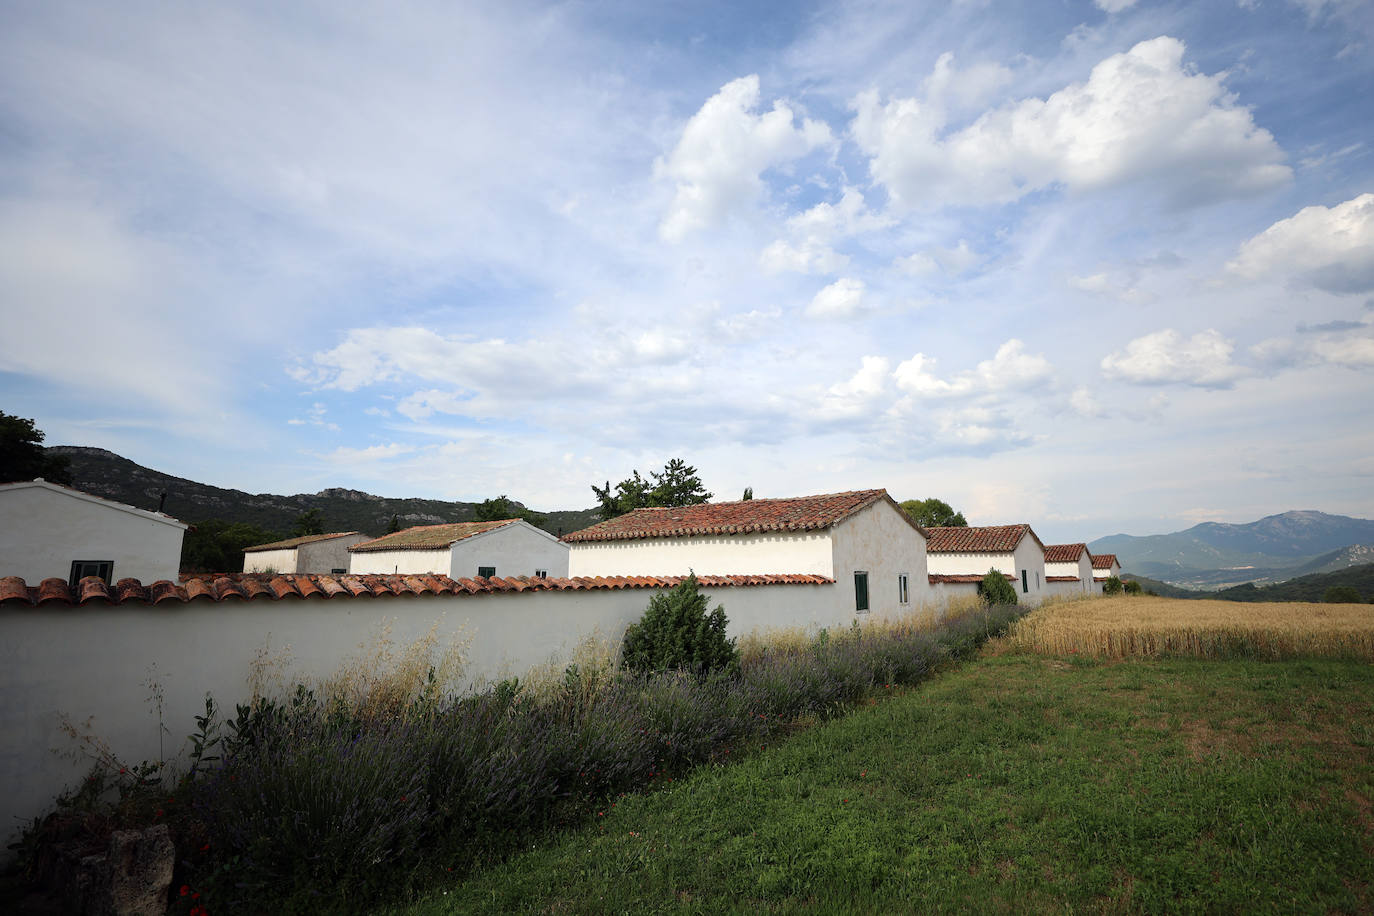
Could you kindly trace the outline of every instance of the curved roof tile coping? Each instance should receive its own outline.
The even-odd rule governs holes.
[[[383,595],[473,595],[538,591],[573,591],[671,588],[684,580],[684,576],[585,577],[565,578],[502,577],[453,579],[443,575],[281,575],[236,573],[224,575],[186,576],[180,585],[164,579],[147,585],[133,579],[121,579],[112,587],[95,576],[82,579],[74,590],[65,580],[51,577],[32,587],[18,576],[0,577],[0,606],[40,606],[54,603],[78,607],[89,604],[138,605],[159,605],[165,602],[182,603],[298,599],[332,600]],[[812,574],[698,575],[698,582],[704,588],[835,584],[832,578]]]

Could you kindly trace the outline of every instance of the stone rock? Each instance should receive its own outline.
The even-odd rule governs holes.
[[[115,831],[111,836],[107,852],[102,855],[64,856],[54,875],[69,912],[93,916],[163,916],[167,908],[176,852],[167,825],[160,824],[143,830]]]

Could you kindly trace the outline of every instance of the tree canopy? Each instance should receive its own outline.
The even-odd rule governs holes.
[[[648,481],[635,469],[630,477],[621,481],[612,488],[609,480],[604,487],[591,486],[600,504],[598,511],[605,521],[639,508],[662,507],[677,507],[705,503],[714,495],[705,490],[696,469],[681,459],[675,458],[669,461],[661,472],[650,472]]]
[[[474,511],[474,521],[495,521],[516,518],[521,519],[536,527],[542,527],[547,521],[546,517],[527,509],[519,503],[509,499],[507,495],[503,494],[495,498],[484,500],[481,504],[477,505]]]
[[[274,542],[281,539],[281,534],[252,525],[212,518],[197,523],[186,532],[183,539],[180,567],[182,572],[235,572],[243,569],[244,560],[243,551],[245,547]]]
[[[923,527],[966,527],[968,523],[961,512],[957,512],[948,503],[934,497],[922,500],[908,500],[899,504],[912,520]]]
[[[0,482],[28,481],[40,477],[51,482],[70,485],[72,481],[69,465],[70,461],[66,457],[48,454],[42,445],[44,433],[37,428],[33,420],[9,415],[0,410]]]
[[[289,537],[300,537],[324,534],[324,524],[321,510],[314,508],[299,513]]]

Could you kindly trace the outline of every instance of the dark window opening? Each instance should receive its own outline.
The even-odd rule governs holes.
[[[909,603],[909,584],[907,574],[899,574],[899,603],[904,605]]]
[[[1021,577],[1023,589],[1023,593],[1028,593],[1028,581],[1027,570],[1023,569],[1021,572]]]
[[[339,575],[346,574],[348,570],[341,568],[331,568],[331,575]]]
[[[535,578],[546,578],[548,574],[547,570],[543,569],[535,569]]]
[[[82,578],[93,576],[99,577],[108,585],[111,581],[113,565],[112,561],[72,561],[69,583],[70,587],[75,589]]]
[[[490,578],[496,576],[496,568],[493,566],[478,566],[477,576],[483,578]]]
[[[855,572],[855,579],[856,605],[856,611],[863,612],[869,610],[868,576],[867,572]]]

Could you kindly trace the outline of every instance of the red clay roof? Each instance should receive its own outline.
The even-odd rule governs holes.
[[[564,536],[562,540],[572,543],[580,542],[741,534],[777,531],[804,531],[826,529],[879,501],[888,501],[917,531],[925,532],[907,517],[883,488],[812,496],[711,503],[683,507],[639,509]]]
[[[96,577],[85,577],[74,590],[65,580],[51,577],[32,587],[18,576],[0,578],[0,606],[38,606],[53,603],[75,606],[89,604],[160,604],[167,601],[183,603],[202,598],[217,601],[322,597],[327,598],[410,594],[419,595],[468,595],[531,591],[570,591],[612,589],[659,589],[675,587],[685,576],[540,578],[518,577],[465,578],[455,579],[440,575],[347,575],[331,576],[315,574],[282,575],[237,573],[224,575],[185,576],[179,584],[164,580],[145,585],[134,579],[123,579],[111,586]],[[765,574],[753,575],[697,576],[702,587],[713,588],[777,585],[833,585],[834,579],[812,574]]]
[[[1045,578],[1046,582],[1081,582],[1080,577],[1074,576],[1046,576]]]
[[[1049,545],[1044,546],[1045,562],[1070,563],[1076,563],[1082,554],[1088,551],[1086,544],[1079,543],[1071,544]]]
[[[929,574],[928,579],[931,584],[976,584],[981,582],[985,574]],[[1007,574],[1003,574],[1008,581],[1016,581],[1014,576]]]
[[[1028,524],[973,527],[932,527],[928,529],[927,553],[1011,553],[1028,533],[1037,543],[1041,543]]]
[[[1104,553],[1102,554],[1096,554],[1092,555],[1092,565],[1094,569],[1110,569],[1112,565],[1117,564],[1117,558],[1115,554],[1110,554]]]
[[[399,550],[433,550],[446,548],[461,540],[514,523],[517,519],[478,521],[412,527],[351,546],[349,552],[373,552]]]
[[[346,532],[330,533],[297,537],[243,548],[245,553],[272,550],[294,549],[304,544],[361,534],[356,531]]]

